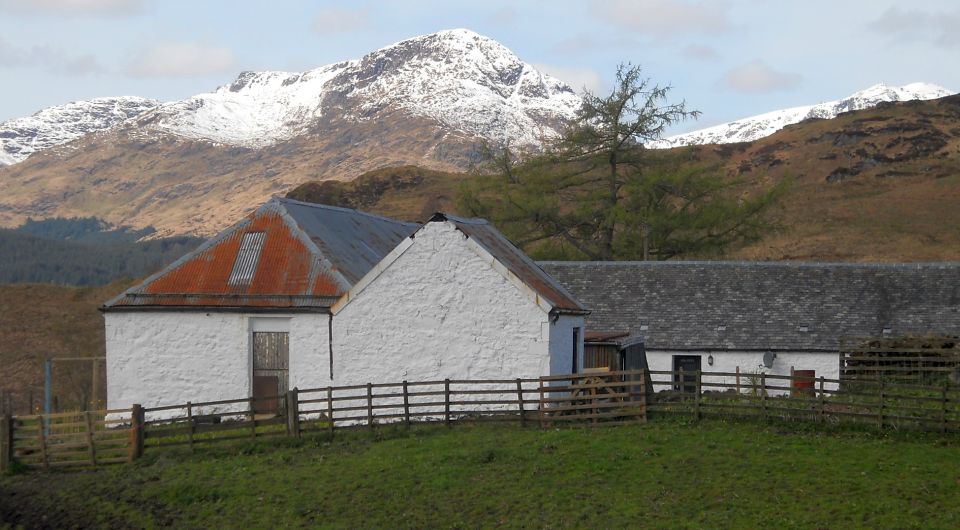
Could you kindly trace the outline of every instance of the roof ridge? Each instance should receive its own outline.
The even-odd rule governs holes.
[[[302,206],[341,212],[357,214],[375,219],[407,225],[411,225],[420,226],[420,223],[409,221],[405,221],[376,214],[356,209],[318,203],[314,203],[290,198],[277,196],[271,199],[283,204],[290,203]]]
[[[556,266],[633,266],[656,267],[683,266],[713,266],[717,267],[731,266],[779,267],[810,268],[825,267],[836,268],[908,269],[933,268],[960,268],[960,261],[926,262],[902,262],[894,263],[872,262],[865,263],[851,262],[814,262],[792,261],[752,261],[720,260],[716,261],[706,260],[674,261],[579,261],[544,260],[536,262],[541,265]]]
[[[431,216],[430,221],[437,219],[438,217],[443,219],[466,224],[479,225],[492,225],[489,221],[483,218],[467,218],[443,212],[436,212]]]

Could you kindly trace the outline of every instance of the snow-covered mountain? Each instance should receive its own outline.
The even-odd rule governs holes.
[[[33,153],[74,140],[88,133],[106,130],[130,118],[156,107],[160,102],[144,98],[129,97],[112,97],[73,102],[44,109],[28,117],[13,119],[0,123],[0,165],[14,164],[23,160]]]
[[[408,39],[373,52],[360,59],[342,62],[303,72],[243,72],[232,82],[211,92],[163,104],[137,98],[108,98],[47,109],[31,117],[0,124],[0,162],[9,164],[21,161],[31,153],[78,138],[87,132],[109,129],[132,117],[126,129],[149,136],[164,133],[184,138],[249,148],[263,148],[317,129],[318,120],[335,119],[362,122],[377,118],[383,112],[403,111],[412,116],[433,119],[447,129],[490,140],[504,141],[523,146],[537,145],[545,137],[555,134],[557,126],[574,115],[582,100],[569,85],[536,70],[498,42],[463,28]]]
[[[753,141],[770,135],[788,125],[812,118],[828,119],[836,117],[839,113],[870,108],[884,102],[937,99],[955,93],[937,85],[926,83],[914,83],[899,87],[893,87],[880,83],[840,100],[774,111],[666,138],[650,145],[655,148],[664,148],[691,145],[729,143]]]

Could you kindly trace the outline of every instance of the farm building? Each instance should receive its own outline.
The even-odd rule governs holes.
[[[145,406],[276,395],[290,389],[410,380],[532,377],[570,372],[581,355],[585,307],[485,221],[437,214],[424,225],[402,222],[358,211],[276,198],[186,256],[104,305],[109,409],[138,403]]]
[[[792,369],[809,371],[802,374],[839,379],[841,340],[919,335],[960,335],[960,264],[832,264],[773,262],[540,262],[542,267],[592,310],[586,321],[588,335],[641,336],[651,370],[674,370],[789,375]]]

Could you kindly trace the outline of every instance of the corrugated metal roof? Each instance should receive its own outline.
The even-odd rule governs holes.
[[[568,291],[523,252],[515,246],[488,222],[482,219],[467,219],[437,212],[430,221],[446,220],[452,223],[462,232],[482,247],[524,283],[552,305],[554,309],[563,312],[588,313],[589,311]]]
[[[188,307],[327,308],[403,239],[415,231],[419,225],[391,220],[356,211],[283,199],[273,199],[246,218],[153,276],[105,304],[104,309],[131,307]],[[248,255],[237,262],[244,238],[251,242],[259,241],[262,247],[257,256]],[[238,266],[250,277],[249,281],[229,281]]]

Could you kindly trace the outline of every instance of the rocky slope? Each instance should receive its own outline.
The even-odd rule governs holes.
[[[800,122],[807,119],[829,119],[846,112],[871,108],[881,103],[916,100],[925,100],[941,98],[955,93],[942,87],[927,83],[914,83],[899,87],[892,87],[881,83],[855,93],[848,97],[835,101],[774,111],[695,131],[669,137],[654,143],[651,147],[662,148],[692,145],[717,144],[755,141],[768,136],[788,125]]]
[[[786,179],[792,181],[787,194],[775,212],[783,228],[756,243],[721,257],[728,259],[827,261],[896,262],[960,260],[960,174],[960,94],[936,100],[880,104],[874,108],[842,114],[835,119],[811,120],[788,126],[766,138],[747,143],[693,146],[664,150],[660,154],[675,159],[679,167],[711,167],[739,187],[738,192],[748,194]],[[434,210],[454,211],[458,184],[473,175],[466,174],[443,175],[414,168],[394,168],[371,172],[353,181],[306,184],[289,192],[297,198],[361,208],[385,215],[421,219]]]
[[[0,225],[16,225],[28,217],[95,215],[113,223],[140,227],[153,225],[161,236],[175,234],[211,235],[269,197],[312,178],[350,180],[363,172],[389,165],[416,164],[443,170],[465,169],[474,161],[481,141],[508,142],[516,146],[537,147],[577,110],[580,97],[565,83],[540,73],[497,42],[467,30],[450,30],[402,41],[360,58],[301,73],[247,72],[212,93],[155,106],[105,130],[38,152],[20,163],[0,169]]]
[[[111,129],[126,120],[156,107],[160,102],[144,98],[134,97],[112,97],[73,102],[44,109],[28,117],[13,119],[0,123],[0,165],[9,165],[21,162],[34,153],[75,140],[87,134]]]

